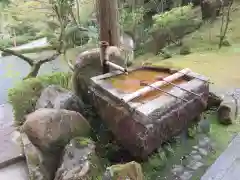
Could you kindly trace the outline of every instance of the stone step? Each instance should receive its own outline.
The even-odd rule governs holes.
[[[15,164],[13,164],[4,168],[0,169],[0,179],[3,180],[28,180],[28,171],[25,161],[20,161],[22,162],[19,162]]]
[[[229,145],[228,147],[220,156],[215,162],[206,172],[201,179],[202,180],[239,180],[240,174],[240,134],[238,134],[232,141]]]
[[[7,105],[0,105],[0,145],[1,143],[0,150],[0,169],[15,163],[23,160],[24,158],[23,152],[21,146],[20,148],[19,136],[20,134],[18,133],[13,125],[13,119],[12,110],[11,106]]]

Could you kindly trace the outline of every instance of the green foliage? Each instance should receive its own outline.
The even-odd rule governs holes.
[[[19,126],[23,124],[25,120],[25,115],[29,114],[35,110],[35,105],[38,99],[39,98],[44,87],[53,84],[59,85],[64,88],[69,88],[69,82],[71,75],[70,73],[61,73],[57,72],[59,73],[54,73],[50,75],[40,76],[36,78],[32,78],[24,80],[16,85],[16,86],[8,91],[8,101],[11,103],[13,107],[15,120],[15,124]]]
[[[56,72],[54,73],[49,75],[41,76],[38,77],[44,86],[53,85],[59,85],[64,88],[66,89],[70,89],[71,87],[69,86],[71,86],[70,82],[71,76],[72,74],[70,72],[66,73],[62,72]]]
[[[167,11],[164,13],[158,14],[154,16],[153,17],[154,22],[153,26],[153,30],[158,30],[161,28],[163,28],[175,26],[184,22],[190,18],[192,16],[190,16],[192,9],[192,4],[189,5],[180,7],[178,7],[174,8],[169,11]]]
[[[182,45],[184,46],[181,46],[180,51],[181,56],[182,55],[186,55],[191,53],[190,47],[186,45]]]
[[[172,56],[170,52],[165,49],[161,50],[160,49],[159,55],[160,55],[165,59],[171,58]]]
[[[158,176],[160,171],[165,167],[167,160],[167,156],[164,150],[160,149],[162,150],[157,151],[159,152],[155,154],[150,156],[147,162],[145,162],[142,164],[143,170],[146,180],[156,179]]]

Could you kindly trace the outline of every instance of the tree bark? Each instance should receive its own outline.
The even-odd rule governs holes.
[[[102,42],[106,42],[111,46],[115,46],[119,47],[120,45],[120,34],[119,19],[118,8],[118,4],[117,0],[99,0],[98,3],[99,15],[100,33],[100,41]],[[105,54],[105,48],[101,48],[101,60],[103,68],[103,71],[105,74],[105,70],[109,68],[104,67],[107,66],[104,62],[106,61],[104,60]]]

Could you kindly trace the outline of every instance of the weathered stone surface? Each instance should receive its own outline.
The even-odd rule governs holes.
[[[72,139],[68,145],[66,146],[64,151],[63,156],[61,163],[61,165],[58,169],[55,176],[55,180],[89,180],[96,179],[101,175],[102,169],[101,164],[100,166],[100,161],[95,153],[95,147],[94,143],[90,140],[85,138],[77,137],[73,139]]]
[[[141,166],[140,164],[133,161],[125,164],[112,165],[114,166],[112,166],[107,168],[106,172],[104,173],[103,180],[108,180],[123,179],[140,180],[144,180],[144,177]]]
[[[194,79],[186,83],[179,84],[180,86],[201,95],[203,97],[200,99],[194,95],[175,87],[171,89],[171,93],[179,97],[183,97],[189,101],[186,103],[173,97],[167,95],[163,95],[156,97],[152,100],[139,102],[133,100],[124,104],[122,100],[128,94],[118,90],[111,85],[106,79],[118,73],[109,74],[103,75],[92,78],[92,82],[90,90],[93,101],[92,101],[99,115],[108,126],[120,143],[134,156],[139,157],[144,159],[163,143],[182,132],[187,126],[193,122],[195,118],[205,110],[207,103],[209,89],[208,84],[198,79]],[[203,79],[205,78],[194,73],[192,75]]]
[[[43,151],[54,151],[63,148],[73,137],[78,136],[88,136],[90,132],[90,125],[82,115],[76,112],[63,109],[49,109],[43,108],[35,111],[27,116],[26,120],[22,127],[23,132],[27,134],[32,143]]]
[[[28,168],[29,172],[29,179],[34,180],[52,180],[54,177],[55,172],[57,168],[59,159],[59,154],[52,153],[50,154],[49,152],[49,154],[41,152],[38,148],[34,146],[28,138],[26,134],[22,133],[22,140]]]
[[[42,91],[41,95],[36,104],[36,109],[42,108],[46,108],[63,109],[74,111],[78,112],[82,114],[84,113],[84,104],[81,99],[72,92],[59,86],[55,85],[50,85]]]

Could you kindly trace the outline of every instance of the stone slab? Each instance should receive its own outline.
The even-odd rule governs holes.
[[[0,145],[1,143],[0,150],[0,168],[2,168],[9,165],[17,162],[24,159],[24,156],[22,152],[22,148],[21,148],[19,143],[17,139],[19,134],[18,134],[13,125],[13,121],[12,108],[10,105],[6,104],[7,105],[0,105]]]
[[[4,168],[0,169],[0,180],[28,180],[28,171],[25,161],[22,161],[17,163]]]
[[[228,147],[220,156],[215,162],[206,172],[202,177],[201,180],[239,180],[240,174],[240,134],[238,134],[232,141],[229,145]]]

